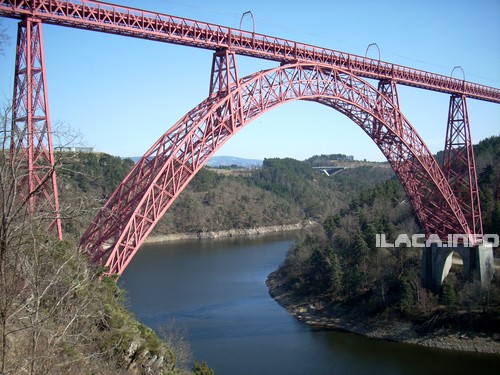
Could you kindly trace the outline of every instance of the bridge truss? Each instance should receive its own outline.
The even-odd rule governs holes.
[[[35,187],[43,192],[42,196],[50,203],[56,220],[48,226],[56,227],[61,237],[54,162],[44,76],[41,24],[47,23],[215,50],[209,96],[171,128],[151,147],[102,208],[81,240],[81,248],[96,262],[106,265],[110,274],[121,274],[156,223],[197,172],[215,151],[240,129],[266,111],[291,100],[309,100],[328,106],[344,114],[364,130],[381,150],[398,176],[427,235],[436,234],[443,238],[450,233],[465,233],[473,243],[483,234],[472,146],[465,97],[500,103],[500,90],[494,88],[376,60],[287,40],[187,19],[94,1],[60,0],[0,0],[0,16],[22,19],[19,38],[17,56],[25,56],[26,61],[40,61],[36,67],[16,68],[16,82],[28,82],[16,86],[13,103],[26,103],[26,116],[14,114],[13,133],[17,136],[14,148],[26,155],[43,155],[42,159],[27,158],[27,168],[30,172],[28,194],[33,194]],[[399,110],[397,83],[451,94],[444,167],[441,169],[421,138]],[[239,79],[236,64],[236,54],[278,61],[281,67]],[[371,86],[364,78],[379,79],[378,88]],[[49,178],[53,184],[39,184]],[[41,120],[42,126],[29,125]]]

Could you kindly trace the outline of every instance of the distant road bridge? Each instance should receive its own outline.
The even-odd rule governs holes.
[[[348,168],[350,167],[334,166],[325,166],[323,167],[313,167],[313,169],[321,172],[328,176],[330,176]]]
[[[400,180],[427,235],[435,234],[444,239],[449,233],[464,233],[473,245],[480,245],[482,240],[482,223],[476,173],[467,112],[466,97],[500,104],[500,90],[492,87],[321,47],[189,19],[95,1],[75,0],[0,0],[0,16],[19,19],[13,105],[13,146],[25,162],[27,172],[23,187],[33,208],[51,205],[55,218],[47,225],[62,238],[48,104],[43,51],[42,24],[44,23],[214,50],[209,95],[168,130],[146,153],[101,209],[81,240],[81,248],[93,261],[107,266],[109,274],[121,274],[154,226],[198,171],[218,149],[240,129],[265,112],[285,103],[296,100],[313,101],[330,107],[344,114],[360,127],[379,147]],[[442,169],[438,164],[424,142],[400,110],[396,85],[406,85],[420,89],[438,91],[450,95],[449,116]],[[239,78],[236,61],[237,54],[276,61],[278,67]],[[366,78],[377,80],[377,87],[373,86]]]

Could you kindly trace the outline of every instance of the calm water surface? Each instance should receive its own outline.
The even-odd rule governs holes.
[[[142,246],[119,281],[129,293],[129,308],[145,324],[153,328],[173,320],[188,331],[192,350],[196,361],[205,360],[218,374],[420,374],[500,374],[500,356],[461,353],[423,348],[417,346],[367,339],[358,335],[332,330],[317,330],[299,322],[269,297],[265,279],[284,259],[287,251],[294,239],[292,234],[252,238],[177,242]]]

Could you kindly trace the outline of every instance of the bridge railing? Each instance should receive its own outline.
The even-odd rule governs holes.
[[[425,89],[455,94],[461,94],[476,99],[500,103],[500,89],[486,86],[451,77],[424,71],[369,58],[280,38],[184,18],[96,1],[78,0],[0,0],[0,16],[19,18],[26,16],[33,16],[47,23],[92,30],[214,50],[224,48],[230,48],[238,54],[284,62],[305,61],[328,64],[351,71],[362,77],[378,79],[391,79],[398,83]]]

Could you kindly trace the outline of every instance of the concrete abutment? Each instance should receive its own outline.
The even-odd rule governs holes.
[[[422,284],[428,289],[434,291],[438,291],[451,268],[453,252],[457,252],[462,257],[463,263],[463,277],[467,280],[474,278],[478,279],[484,288],[489,285],[494,276],[495,268],[493,252],[493,248],[491,244],[482,244],[471,247],[460,245],[449,247],[441,247],[436,243],[432,243],[431,246],[423,248],[421,268],[421,276]]]

